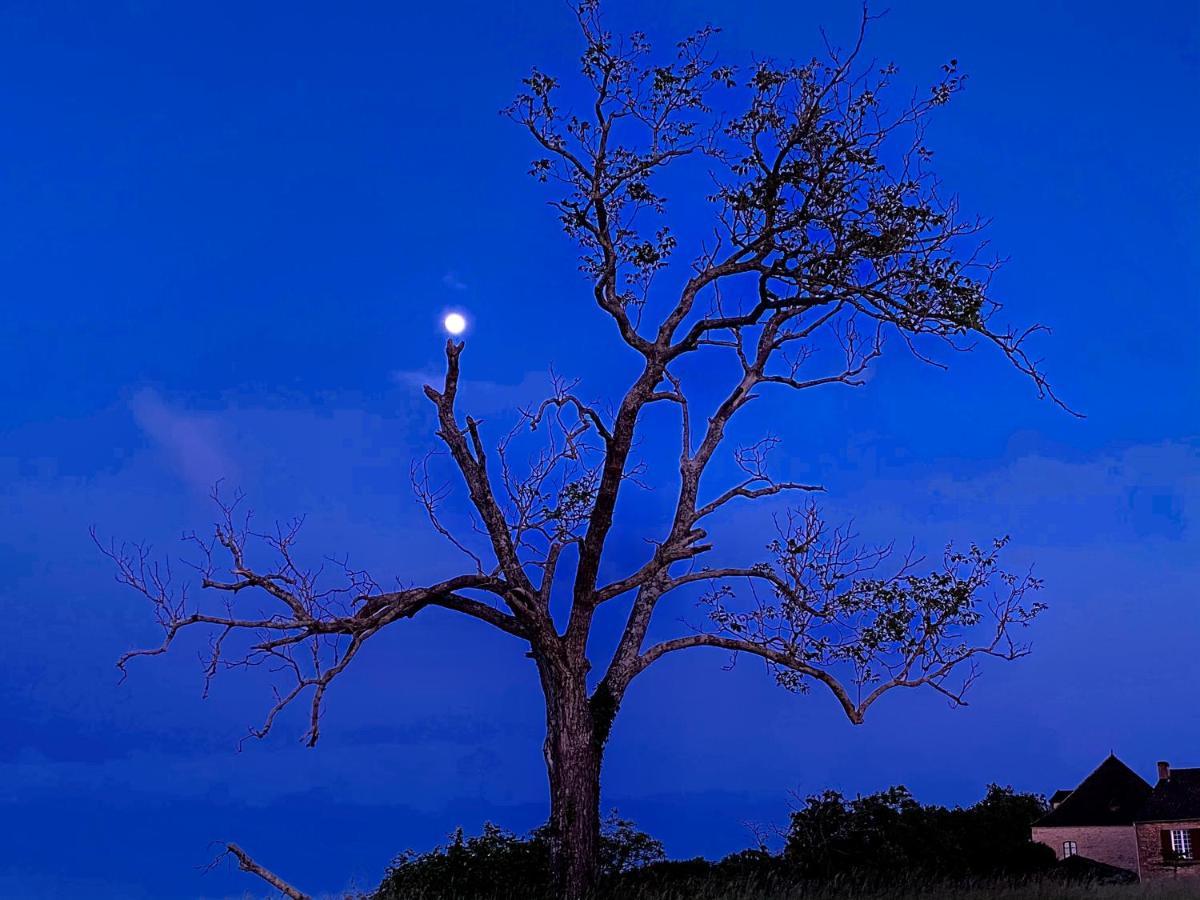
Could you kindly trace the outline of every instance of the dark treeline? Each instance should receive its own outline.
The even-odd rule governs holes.
[[[811,796],[791,816],[778,853],[761,846],[736,853],[721,860],[667,860],[661,843],[613,813],[604,821],[600,897],[614,898],[649,889],[686,893],[689,886],[773,889],[797,885],[857,885],[868,889],[897,879],[953,882],[1055,875],[1055,855],[1048,847],[1030,842],[1030,825],[1047,810],[1043,798],[992,784],[983,799],[968,808],[949,808],[918,803],[904,786],[850,800],[834,790]],[[479,836],[465,837],[460,829],[447,844],[422,855],[408,851],[395,858],[373,900],[497,900],[550,897],[550,849],[545,828],[521,837],[489,823]]]

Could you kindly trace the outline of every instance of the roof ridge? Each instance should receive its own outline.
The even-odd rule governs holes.
[[[1153,790],[1153,786],[1111,751],[1059,804],[1044,815],[1037,823],[1051,828],[1056,825],[1078,825],[1131,824]]]
[[[1171,768],[1169,777],[1160,779],[1138,813],[1137,820],[1141,822],[1193,820],[1200,817],[1200,768],[1185,768]]]

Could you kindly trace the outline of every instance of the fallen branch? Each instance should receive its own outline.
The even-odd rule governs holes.
[[[228,843],[226,846],[228,851],[238,860],[239,866],[243,871],[249,872],[259,877],[291,900],[313,900],[310,896],[292,886],[276,875],[253,860],[247,853],[234,843]]]

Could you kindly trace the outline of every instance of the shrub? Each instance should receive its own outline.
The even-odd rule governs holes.
[[[601,844],[602,871],[596,900],[700,900],[792,900],[887,896],[924,896],[926,891],[966,892],[1020,889],[1061,891],[1066,883],[1096,883],[1117,877],[1099,870],[1057,867],[1052,849],[1029,841],[1030,826],[1045,810],[1041,798],[991,784],[984,798],[970,807],[953,809],[918,803],[904,786],[849,800],[833,790],[811,796],[792,814],[783,852],[775,855],[763,848],[741,851],[716,862],[703,859],[667,861],[661,843],[613,812],[604,821]],[[549,834],[544,826],[523,837],[488,822],[481,834],[467,838],[459,828],[448,843],[423,854],[407,851],[395,858],[372,900],[551,900]]]
[[[902,786],[848,801],[835,790],[808,797],[803,807],[792,814],[784,855],[797,877],[825,882],[835,878],[871,881],[894,878],[897,874],[911,873],[930,878],[990,877],[1000,875],[1024,875],[1048,870],[1054,863],[1053,850],[1030,841],[1030,825],[1046,810],[1040,796],[1015,793],[1010,787],[989,786],[986,796],[971,807],[950,809],[934,805],[922,805]]]
[[[550,855],[547,829],[543,826],[523,838],[492,823],[484,823],[482,835],[465,837],[460,827],[449,842],[423,854],[408,850],[394,858],[373,900],[533,900],[550,896]],[[662,844],[613,811],[604,821],[601,840],[602,879],[609,883],[665,859]]]

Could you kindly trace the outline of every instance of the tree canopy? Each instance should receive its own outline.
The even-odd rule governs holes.
[[[1025,347],[1038,328],[1002,326],[991,280],[999,261],[984,256],[982,219],[964,216],[933,174],[923,126],[965,86],[955,61],[948,62],[925,93],[895,102],[896,69],[861,56],[869,14],[851,45],[798,64],[760,60],[741,70],[719,62],[711,48],[717,30],[705,27],[660,56],[639,31],[618,37],[605,28],[596,0],[580,0],[574,7],[583,44],[578,83],[589,100],[575,109],[561,102],[559,79],[535,68],[506,114],[528,133],[537,151],[529,172],[546,187],[587,283],[576,302],[592,302],[616,335],[613,360],[633,353],[638,371],[612,406],[592,401],[577,382],[562,379],[505,434],[492,434],[460,404],[466,343],[447,340],[444,378],[423,388],[436,414],[438,450],[412,465],[412,485],[434,528],[460,553],[461,569],[435,581],[390,588],[344,561],[340,583],[296,556],[299,522],[263,532],[254,528],[239,496],[218,501],[221,516],[211,536],[191,535],[205,601],[176,588],[143,547],[107,545],[121,580],[149,598],[164,634],[160,644],[120,659],[165,653],[184,629],[211,629],[206,680],[224,668],[266,665],[283,679],[255,736],[264,737],[294,700],[308,702],[307,742],[316,744],[327,690],[379,631],[436,606],[479,620],[517,639],[534,663],[546,702],[551,815],[547,841],[565,897],[582,897],[598,872],[601,848],[599,801],[602,752],[625,694],[640,673],[670,654],[704,647],[761,659],[786,689],[827,689],[853,724],[892,690],[927,687],[960,704],[982,658],[1016,659],[1028,651],[1019,634],[1039,613],[1036,578],[1002,571],[997,557],[1007,541],[951,546],[933,563],[883,547],[859,546],[851,531],[827,525],[811,500],[779,511],[787,497],[811,497],[821,485],[778,478],[771,462],[780,440],[771,434],[735,444],[732,423],[747,406],[770,399],[784,409],[801,392],[860,386],[889,341],[933,364],[939,351],[989,346],[1053,400],[1047,380]],[[666,522],[651,524],[645,556],[616,570],[605,553],[626,488],[647,478],[665,487],[671,498]],[[732,565],[710,563],[712,521],[733,505],[765,502],[763,553]],[[671,637],[649,639],[663,599],[697,588],[706,622]],[[637,452],[649,409],[673,409],[677,431],[667,467],[652,468]],[[593,659],[589,642],[599,609],[621,606],[626,623],[610,657]],[[672,189],[707,209],[706,237],[684,249]],[[464,489],[475,529],[448,528],[442,512],[452,488]],[[732,459],[733,479],[713,463]]]

